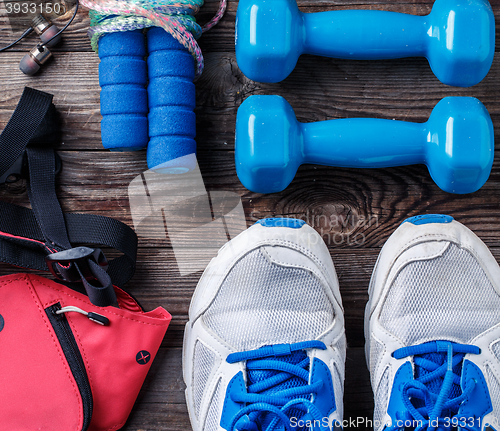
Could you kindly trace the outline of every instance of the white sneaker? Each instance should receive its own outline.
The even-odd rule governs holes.
[[[187,404],[193,431],[233,431],[330,430],[330,424],[342,421],[345,350],[344,318],[336,273],[328,250],[318,233],[302,221],[293,219],[263,219],[224,246],[208,266],[198,284],[191,303],[184,341],[183,366]]]
[[[380,253],[371,281],[365,319],[366,355],[370,370],[372,387],[375,395],[374,430],[494,430],[499,431],[500,403],[500,267],[485,245],[475,234],[449,216],[437,215],[426,215],[412,218],[403,223],[389,239]]]

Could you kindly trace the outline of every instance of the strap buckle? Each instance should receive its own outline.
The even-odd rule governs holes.
[[[52,275],[60,280],[68,282],[77,282],[82,280],[82,276],[87,280],[91,280],[95,279],[94,273],[89,265],[89,261],[93,262],[98,265],[106,272],[108,268],[108,262],[102,250],[98,248],[95,249],[83,246],[73,248],[54,253],[46,256],[45,261]]]
[[[29,176],[29,171],[26,150],[23,151],[23,152],[16,160],[7,171],[0,175],[0,184],[10,184],[16,182],[21,179],[27,179]],[[55,157],[55,175],[59,174],[62,168],[62,162],[58,154],[54,151]]]

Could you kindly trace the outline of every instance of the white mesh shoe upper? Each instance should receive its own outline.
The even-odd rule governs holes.
[[[219,415],[220,405],[219,407],[221,396],[220,398],[221,384],[221,379],[217,383],[215,391],[212,399],[210,405],[206,418],[204,427],[204,431],[217,431],[219,428]]]
[[[383,426],[383,420],[386,412],[389,399],[389,369],[385,369],[381,379],[375,391],[374,421],[374,431],[379,431]]]
[[[194,389],[194,402],[195,412],[198,417],[199,415],[203,394],[213,368],[217,365],[217,358],[213,351],[202,343],[201,341],[197,340],[195,344],[193,361],[194,362],[192,382],[192,386]]]
[[[392,284],[380,314],[380,323],[388,331],[400,339],[406,345],[411,345],[421,340],[434,339],[449,339],[464,343],[468,343],[477,336],[500,322],[500,296],[495,290],[484,271],[471,253],[451,243],[441,256],[425,260],[412,261],[402,268]]]
[[[496,357],[499,362],[500,360],[500,341],[498,341],[491,346],[492,350]]]
[[[383,344],[379,342],[372,336],[370,342],[370,356],[369,360],[370,368],[370,374],[373,380],[375,373],[375,368],[379,363],[383,353],[385,349]]]
[[[493,405],[496,411],[500,411],[500,385],[497,379],[493,373],[490,366],[486,366],[489,390]]]
[[[307,270],[282,266],[270,261],[261,249],[256,249],[243,257],[232,269],[224,281],[215,300],[205,312],[203,318],[206,325],[223,340],[238,350],[247,350],[257,348],[267,344],[292,343],[315,339],[331,326],[334,320],[334,312],[332,304],[326,292],[327,287],[313,274]]]

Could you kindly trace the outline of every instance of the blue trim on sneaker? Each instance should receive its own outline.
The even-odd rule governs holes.
[[[405,220],[402,224],[406,223],[410,223],[416,225],[420,225],[437,223],[438,224],[446,224],[450,223],[455,219],[452,217],[447,215],[433,214],[427,214],[425,215],[421,215],[412,217]]]
[[[291,218],[265,218],[256,222],[255,224],[259,224],[265,227],[284,227],[288,228],[297,229],[301,228],[306,222],[302,220]]]
[[[412,358],[413,368],[410,361],[402,365],[397,372],[394,380],[387,412],[393,424],[384,430],[399,431],[410,427],[416,431],[454,429],[453,425],[460,424],[461,431],[481,431],[484,417],[492,411],[492,404],[487,384],[481,370],[470,360],[464,359],[466,355],[478,355],[481,351],[477,346],[460,344],[447,341],[435,341],[398,349],[391,355],[396,359]]]
[[[246,380],[241,371],[234,376],[228,385],[221,417],[220,426],[227,431],[294,431],[297,426],[315,431],[332,431],[327,421],[336,408],[333,380],[330,370],[326,364],[318,358],[310,359],[305,350],[314,349],[326,350],[325,344],[319,341],[309,341],[299,343],[266,346],[259,349],[231,354],[225,359],[229,363],[244,362],[246,370]],[[338,423],[334,430],[341,429]]]

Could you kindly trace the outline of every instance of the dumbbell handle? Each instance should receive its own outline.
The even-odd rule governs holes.
[[[425,163],[426,123],[413,123],[380,119],[358,119],[342,119],[325,121],[313,123],[298,123],[303,142],[303,163],[317,164],[342,167],[377,168],[398,166]]]
[[[304,32],[303,53],[336,58],[368,60],[402,58],[412,56],[424,56],[429,38],[427,32],[430,28],[428,21],[428,16],[416,16],[392,12],[356,10],[345,10],[314,13],[303,13]]]

